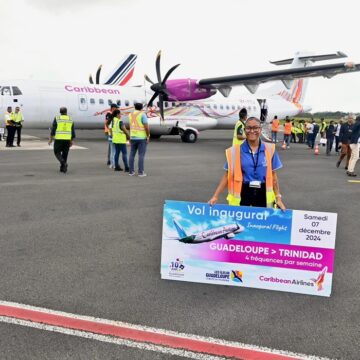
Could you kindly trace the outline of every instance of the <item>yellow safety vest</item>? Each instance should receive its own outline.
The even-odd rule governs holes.
[[[142,116],[143,112],[141,111],[134,111],[133,113],[129,114],[130,135],[131,138],[136,138],[145,139],[148,137],[147,136],[144,125],[142,122]]]
[[[115,144],[126,144],[126,134],[124,133],[120,127],[121,118],[115,117],[113,118],[112,135],[112,142]]]
[[[61,115],[56,117],[57,125],[55,136],[55,140],[71,140],[72,138],[72,130],[73,122],[71,118],[67,115]]]
[[[15,121],[15,122],[20,124],[23,120],[23,117],[21,112],[19,111],[18,113],[14,112],[13,115],[13,121]]]
[[[244,125],[242,121],[240,120],[238,120],[235,126],[233,136],[233,140],[232,144],[233,146],[238,144],[240,145],[242,144],[244,140],[239,140],[237,137],[238,128],[241,127],[243,130],[244,132]]]
[[[243,180],[243,176],[241,166],[240,145],[236,145],[226,150],[226,156],[228,164],[228,194],[227,198],[229,205],[239,206],[241,201],[241,193]],[[272,159],[273,155],[275,151],[275,144],[271,144],[265,143],[265,155],[267,164],[266,179],[266,203],[268,208],[273,208],[276,199],[273,189]]]
[[[11,113],[7,112],[5,114],[5,120],[6,126],[11,126],[14,124],[10,121],[14,121],[14,115],[11,111]]]
[[[322,122],[321,125],[321,127],[320,132],[324,132],[325,131],[327,127],[327,123],[326,122]]]

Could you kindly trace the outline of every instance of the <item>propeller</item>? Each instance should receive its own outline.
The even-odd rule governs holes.
[[[100,84],[100,75],[102,67],[102,65],[100,65],[97,70],[96,75],[96,80],[95,84]],[[90,84],[94,84],[94,82],[91,73],[89,76],[89,80]]]
[[[145,73],[145,80],[151,84],[150,88],[155,92],[148,103],[148,107],[152,106],[154,100],[159,96],[159,102],[160,116],[161,120],[164,120],[164,106],[163,102],[167,100],[170,95],[166,88],[166,82],[172,73],[180,64],[175,65],[168,70],[164,78],[161,78],[160,62],[161,56],[161,51],[159,51],[157,55],[156,60],[155,66],[156,66],[157,83],[154,83]]]

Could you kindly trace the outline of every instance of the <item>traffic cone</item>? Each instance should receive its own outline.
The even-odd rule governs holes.
[[[284,141],[281,147],[281,148],[285,150],[286,148],[286,142]]]
[[[319,147],[316,143],[314,153],[316,155],[320,154],[319,153]]]

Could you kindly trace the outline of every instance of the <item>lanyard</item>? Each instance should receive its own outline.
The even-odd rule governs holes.
[[[253,156],[251,156],[254,166],[254,172],[255,176],[256,174],[259,158],[260,149],[261,145],[261,141],[259,141],[259,144],[258,149],[256,155],[256,162],[254,158],[255,158],[255,154],[253,153],[251,148],[247,140],[246,141],[248,146],[251,154]]]

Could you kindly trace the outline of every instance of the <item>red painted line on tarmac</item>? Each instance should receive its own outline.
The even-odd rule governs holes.
[[[0,305],[0,316],[9,317],[59,327],[115,337],[130,340],[137,342],[159,345],[171,348],[188,350],[194,352],[245,360],[294,360],[294,357],[270,353],[227,345],[220,344],[177,336],[158,333],[147,330],[139,330],[124,326],[118,325],[113,325],[94,321],[79,319],[72,317],[59,315],[12,306]]]

